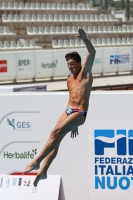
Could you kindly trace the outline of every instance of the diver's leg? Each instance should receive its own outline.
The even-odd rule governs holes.
[[[40,164],[41,160],[42,150],[39,155],[26,167],[23,173],[23,175],[28,172],[32,170],[38,170],[40,168]],[[59,118],[57,122],[55,127],[57,127],[59,123],[63,122],[67,117],[66,112],[64,112]]]
[[[39,171],[39,173],[38,173],[34,182],[34,186],[36,187],[39,180],[44,179],[48,178],[47,177],[47,171],[52,162],[56,156],[58,152],[59,146],[58,146],[47,156],[46,156],[41,168]]]
[[[76,127],[82,125],[84,122],[84,116],[77,112],[74,113],[68,116],[66,114],[66,119],[61,121],[59,124],[58,122],[56,126],[51,133],[49,138],[47,142],[42,150],[38,156],[28,165],[24,171],[24,173],[28,172],[35,169],[39,168],[40,164],[41,161],[50,153],[60,144],[60,142],[65,135]]]

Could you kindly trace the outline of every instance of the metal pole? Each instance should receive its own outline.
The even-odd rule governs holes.
[[[105,0],[105,8],[107,11],[108,7],[108,0]]]
[[[126,17],[129,22],[129,0],[126,0]]]

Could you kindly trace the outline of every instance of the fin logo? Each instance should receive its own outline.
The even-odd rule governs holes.
[[[128,54],[123,54],[121,55],[110,55],[110,64],[121,64],[130,63],[130,55]]]
[[[116,55],[111,55],[110,58],[110,64],[116,64],[120,63],[120,56]]]
[[[94,141],[95,151],[95,155],[103,155],[105,154],[104,150],[107,148],[115,148],[116,150],[117,155],[133,155],[133,130],[128,130],[128,135],[127,137],[126,130],[120,130],[122,129],[116,130],[116,132],[115,134],[115,130],[107,129],[109,130],[95,130],[94,133]]]

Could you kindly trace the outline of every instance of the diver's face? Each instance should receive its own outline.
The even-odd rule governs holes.
[[[75,60],[71,59],[67,61],[67,63],[69,70],[71,73],[71,74],[75,75],[79,73],[79,69],[81,68],[81,62],[76,62]]]

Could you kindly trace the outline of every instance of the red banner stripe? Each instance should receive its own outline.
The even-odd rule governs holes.
[[[33,172],[32,172],[28,172],[23,176],[27,175],[30,176],[28,175],[34,176],[32,175],[36,176],[38,174]],[[21,176],[23,173],[24,172],[14,172],[9,175],[17,175]]]
[[[7,66],[3,67],[0,67],[0,72],[7,72]]]
[[[7,60],[0,60],[0,64],[4,64],[7,65]]]

